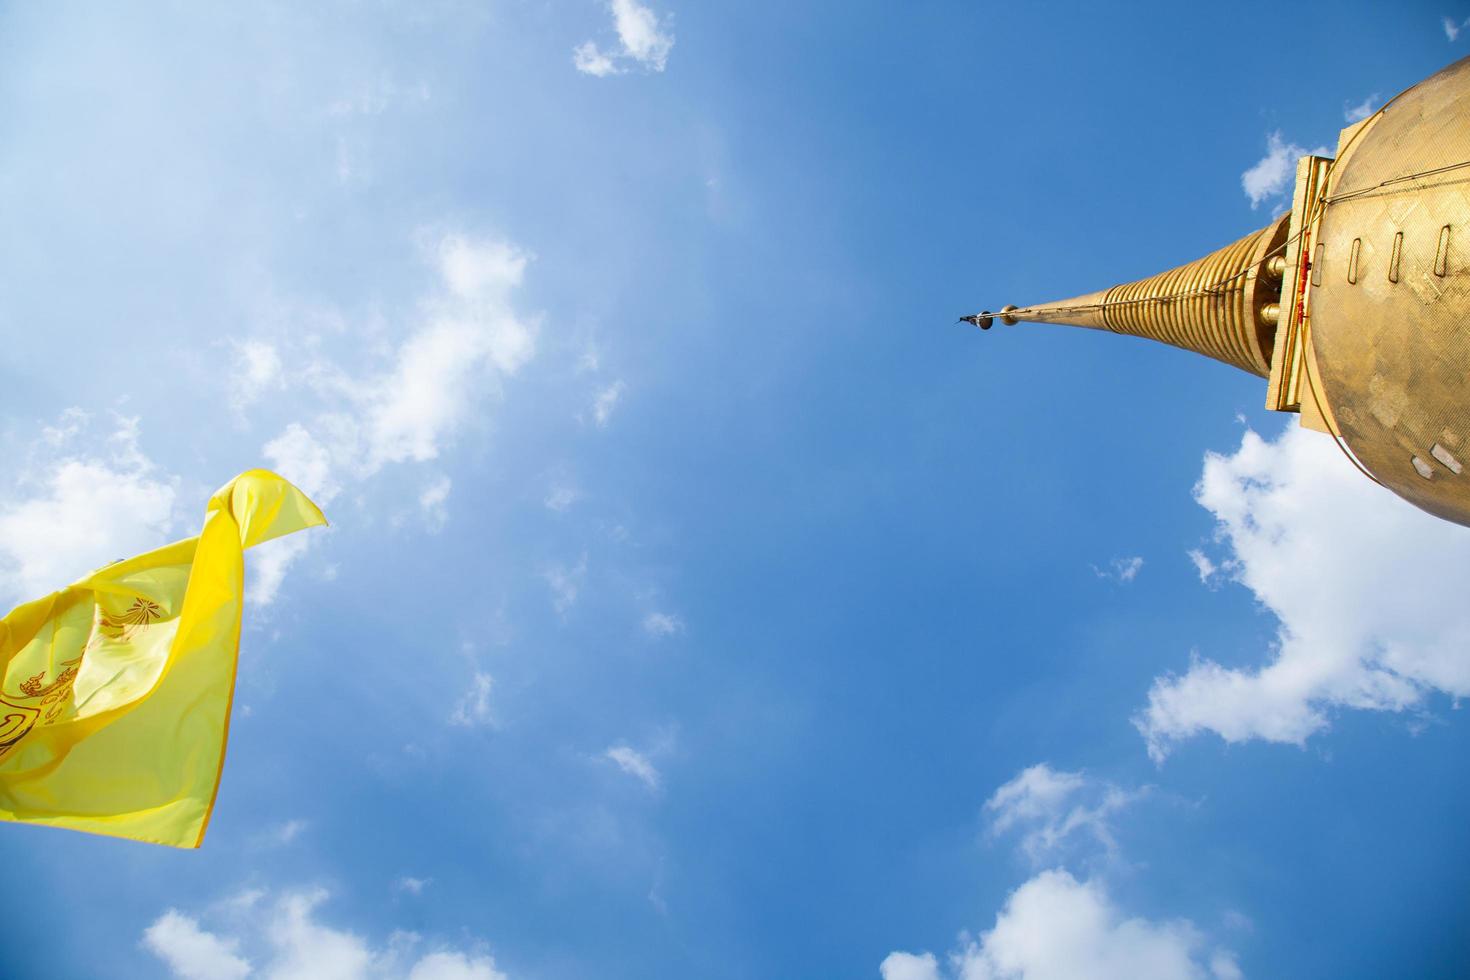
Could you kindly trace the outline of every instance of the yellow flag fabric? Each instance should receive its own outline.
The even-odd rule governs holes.
[[[228,733],[242,615],[244,576],[243,548],[326,522],[320,510],[299,490],[272,472],[252,469],[226,484],[210,499],[201,535],[108,565],[50,596],[19,606],[0,622],[0,819],[62,827],[180,847],[199,847],[213,809]]]

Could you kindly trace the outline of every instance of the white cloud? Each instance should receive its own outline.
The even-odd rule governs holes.
[[[588,562],[588,553],[583,552],[577,564],[570,568],[560,565],[548,569],[543,576],[552,594],[552,606],[559,615],[563,615],[576,603],[586,577]]]
[[[313,914],[329,895],[323,889],[305,893],[289,894],[279,900],[267,928],[267,935],[274,957],[266,973],[274,980],[348,980],[365,976],[374,959],[374,954],[364,939],[354,934],[333,929],[316,921]]]
[[[466,420],[480,413],[487,393],[496,394],[502,381],[516,374],[534,354],[537,322],[514,311],[511,296],[522,282],[530,254],[508,243],[449,234],[439,237],[432,255],[440,284],[419,301],[419,318],[401,344],[390,346],[386,365],[356,375],[325,359],[316,359],[300,375],[324,403],[311,421],[291,421],[262,451],[280,473],[325,506],[340,492],[343,481],[367,479],[388,464],[431,461],[444,451]],[[273,597],[291,563],[307,549],[307,541],[293,541],[262,561],[254,598],[265,603]],[[449,482],[430,484],[419,501],[433,528],[443,517]]]
[[[220,907],[234,916],[245,914],[259,907],[260,902],[268,896],[268,892],[260,888],[246,888],[232,895],[228,896],[220,902]]]
[[[506,974],[495,969],[493,960],[487,957],[473,958],[459,952],[435,952],[424,957],[415,964],[406,980],[507,980]]]
[[[1043,762],[1027,768],[997,790],[985,804],[985,809],[991,816],[990,834],[999,835],[1015,829],[1021,831],[1021,848],[1034,863],[1056,856],[1074,835],[1084,835],[1099,844],[1110,854],[1117,849],[1109,820],[1114,815],[1139,798],[1144,791],[1126,791],[1108,782],[1091,778],[1080,772],[1059,772]]]
[[[46,429],[37,455],[26,467],[33,475],[0,497],[0,595],[30,600],[60,589],[93,569],[165,544],[174,526],[175,478],[161,475],[139,449],[137,421],[117,418],[114,433],[86,449],[77,444],[86,439],[89,426],[85,415],[73,411],[63,416],[59,427]]]
[[[651,8],[635,0],[610,0],[609,5],[619,42],[619,51],[604,53],[591,41],[585,42],[573,50],[573,62],[579,71],[599,77],[623,73],[625,63],[635,64],[647,70],[661,72],[665,70],[668,55],[674,43],[674,36]]]
[[[1216,584],[1216,577],[1222,570],[1201,549],[1191,549],[1187,554],[1193,564],[1202,583],[1212,587]]]
[[[1211,955],[1210,964],[1210,970],[1214,980],[1243,980],[1244,974],[1238,965],[1233,954],[1224,950],[1217,950]]]
[[[564,485],[556,485],[550,489],[544,502],[545,506],[549,509],[558,512],[563,512],[579,499],[580,495],[575,488]]]
[[[1267,135],[1267,154],[1241,175],[1242,188],[1250,200],[1252,209],[1256,209],[1260,204],[1284,194],[1294,180],[1297,162],[1300,157],[1309,153],[1328,157],[1332,153],[1327,147],[1319,147],[1310,151],[1298,144],[1285,142],[1279,130]]]
[[[441,286],[420,300],[421,318],[404,340],[392,350],[388,366],[355,377],[327,361],[317,361],[305,372],[314,388],[329,404],[311,423],[293,422],[264,448],[286,475],[307,490],[331,498],[342,474],[360,479],[373,475],[386,464],[436,459],[487,392],[496,392],[500,381],[517,373],[534,354],[537,323],[514,312],[510,297],[522,281],[530,255],[508,243],[449,234],[440,239],[433,255]]]
[[[482,388],[497,377],[515,374],[534,354],[535,327],[512,312],[509,295],[521,283],[529,257],[520,250],[503,242],[477,241],[452,234],[441,241],[438,251],[439,268],[448,291],[430,302],[428,320],[403,343],[389,375],[359,386],[358,394],[366,409],[366,455],[360,466],[369,473],[390,462],[433,460],[464,418]]]
[[[300,819],[289,819],[271,829],[268,833],[266,839],[271,844],[279,846],[287,845],[297,839],[309,826],[307,821]]]
[[[253,339],[233,341],[233,368],[230,380],[230,398],[232,407],[237,411],[243,411],[269,390],[283,387],[283,364],[277,348],[269,342]]]
[[[1331,710],[1347,708],[1399,711],[1419,705],[1428,692],[1439,690],[1455,697],[1470,695],[1470,606],[1463,601],[1461,584],[1470,566],[1470,532],[1414,508],[1356,472],[1328,436],[1291,426],[1272,443],[1249,431],[1233,456],[1207,455],[1195,498],[1218,518],[1218,535],[1229,556],[1221,565],[1231,578],[1250,589],[1279,622],[1276,640],[1261,666],[1237,668],[1195,657],[1185,674],[1155,678],[1145,707],[1133,720],[1159,761],[1173,742],[1211,731],[1231,743],[1256,738],[1298,745],[1328,726]]]
[[[1463,31],[1467,28],[1470,28],[1470,17],[1460,23],[1447,16],[1442,18],[1442,26],[1448,41],[1455,42]]]
[[[944,968],[932,953],[891,952],[880,964],[882,980],[1076,980],[1238,980],[1240,973],[1230,950],[1211,947],[1202,933],[1187,919],[1157,921],[1128,916],[1112,899],[1100,877],[1080,881],[1064,868],[1053,868],[1040,872],[1012,892],[990,930],[975,938],[963,931]],[[1028,768],[998,789],[984,806],[992,817],[992,835],[1016,829],[1022,832],[1021,849],[1034,861],[1054,859],[1069,837],[1082,831],[1111,855],[1116,851],[1109,819],[1147,791],[1126,792],[1112,784],[1075,772],[1059,772],[1042,763]]]
[[[299,423],[294,422],[287,425],[283,432],[264,446],[261,452],[277,473],[293,483],[320,505],[324,506],[330,503],[341,490],[334,477],[330,451]]]
[[[252,972],[250,962],[236,955],[237,941],[224,939],[200,929],[196,920],[170,908],[144,931],[142,942],[145,948],[164,961],[173,975],[182,980],[241,980]]]
[[[142,944],[165,962],[173,976],[185,980],[238,980],[252,973],[251,960],[262,965],[256,974],[268,980],[509,980],[490,956],[440,948],[415,956],[421,940],[412,932],[396,932],[380,947],[358,934],[323,924],[317,916],[329,893],[318,889],[282,894],[274,903],[265,904],[263,893],[252,893],[248,903],[229,903],[221,935],[201,929],[195,919],[171,909],[145,930]],[[235,954],[242,947],[248,951],[248,958]]]
[[[619,745],[608,748],[603,756],[612,761],[624,772],[640,780],[651,790],[657,790],[660,784],[660,775],[654,765],[646,756],[626,745]]]
[[[584,346],[578,358],[576,368],[577,373],[595,373],[601,370],[601,350],[595,340],[589,340]]]
[[[1113,559],[1107,568],[1102,570],[1093,565],[1093,571],[1098,578],[1114,580],[1121,583],[1127,583],[1133,581],[1144,564],[1144,559],[1137,556]]]
[[[449,719],[452,724],[467,727],[492,724],[493,720],[490,699],[494,681],[490,673],[476,672],[473,677],[471,686],[457,704]]]
[[[448,476],[441,476],[426,486],[419,496],[419,504],[431,531],[436,533],[444,528],[448,520],[448,513],[446,505],[452,485]]]
[[[79,435],[90,425],[91,416],[81,408],[74,406],[66,409],[61,413],[55,426],[42,425],[42,440],[49,446],[58,447],[64,445]]]
[[[299,819],[291,819],[282,824],[276,832],[276,837],[282,844],[289,843],[297,838],[308,826],[306,821]]]
[[[604,77],[622,72],[612,57],[600,51],[594,42],[586,41],[573,50],[573,62],[578,71],[598,77]]]
[[[901,952],[892,952],[880,963],[880,973],[882,980],[940,980],[941,975],[937,961],[932,953],[917,955]]]
[[[618,380],[599,391],[595,398],[593,408],[595,422],[600,429],[606,426],[626,387],[622,380]]]
[[[399,890],[404,891],[416,896],[421,895],[426,888],[432,883],[432,879],[426,878],[418,878],[410,876],[403,876],[394,885]]]
[[[1346,123],[1355,123],[1367,118],[1376,110],[1376,104],[1379,98],[1379,94],[1375,92],[1356,105],[1344,104],[1344,116]]]
[[[657,637],[664,637],[682,633],[685,627],[681,618],[676,615],[660,612],[651,612],[643,619],[643,628],[649,635]]]
[[[658,16],[648,7],[635,0],[611,0],[616,30],[625,52],[638,62],[656,71],[664,71],[668,54],[674,44],[674,37],[660,26]]]
[[[1158,921],[1126,916],[1098,881],[1078,881],[1064,869],[1042,871],[1013,892],[996,919],[994,927],[976,939],[961,938],[961,945],[948,959],[955,980],[1078,980],[1232,980],[1240,974],[1229,952],[1208,950],[1204,936],[1187,920]],[[919,955],[891,953],[880,967],[884,980],[940,980],[941,973],[932,954]]]
[[[289,569],[309,548],[312,538],[306,535],[294,535],[265,542],[252,549],[247,560],[246,601],[256,607],[267,607],[275,601]]]
[[[331,452],[303,426],[293,422],[263,447],[262,454],[275,472],[293,483],[322,507],[328,506],[341,490],[334,474]],[[293,535],[264,543],[252,550],[247,575],[247,601],[258,607],[268,606],[276,599],[289,568],[311,547],[311,536]]]

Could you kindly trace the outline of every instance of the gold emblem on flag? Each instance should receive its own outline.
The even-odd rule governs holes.
[[[162,607],[151,600],[139,597],[122,613],[116,616],[111,616],[103,612],[100,605],[97,610],[97,619],[93,636],[88,648],[99,642],[99,635],[110,639],[128,641],[140,628],[150,625],[163,617]]]
[[[92,634],[82,656],[59,663],[60,671],[50,682],[45,681],[48,671],[44,669],[30,676],[19,684],[19,694],[9,694],[0,689],[0,760],[38,724],[45,725],[54,722],[63,711],[70,698],[80,665],[85,654],[105,640],[126,642],[134,637],[139,631],[163,618],[163,607],[152,601],[138,596],[123,613],[113,615],[105,612],[98,605]]]
[[[39,709],[13,703],[0,697],[0,760],[31,730],[41,713]]]

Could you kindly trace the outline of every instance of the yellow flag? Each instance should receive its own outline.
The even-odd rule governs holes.
[[[199,847],[212,811],[225,750],[236,669],[243,598],[243,549],[327,521],[303,493],[274,473],[252,469],[228,483],[211,497],[201,535],[107,566],[49,596],[17,607],[0,622],[0,819],[57,826],[181,847]]]

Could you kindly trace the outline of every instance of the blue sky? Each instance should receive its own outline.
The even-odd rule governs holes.
[[[0,442],[0,598],[5,605],[56,588],[100,562],[197,531],[208,493],[244,468],[272,465],[316,496],[334,526],[255,550],[229,760],[206,846],[191,853],[18,825],[0,827],[7,878],[0,976],[478,980],[601,977],[1166,978],[1451,976],[1466,961],[1470,728],[1457,708],[1470,689],[1470,615],[1462,600],[1470,532],[1426,517],[1358,477],[1325,439],[1265,411],[1260,380],[1162,346],[1048,325],[976,331],[952,322],[981,308],[1074,295],[1185,262],[1266,223],[1282,206],[1293,155],[1334,141],[1345,122],[1470,51],[1470,8],[1452,5],[1077,5],[451,1],[415,3],[0,7]]]

